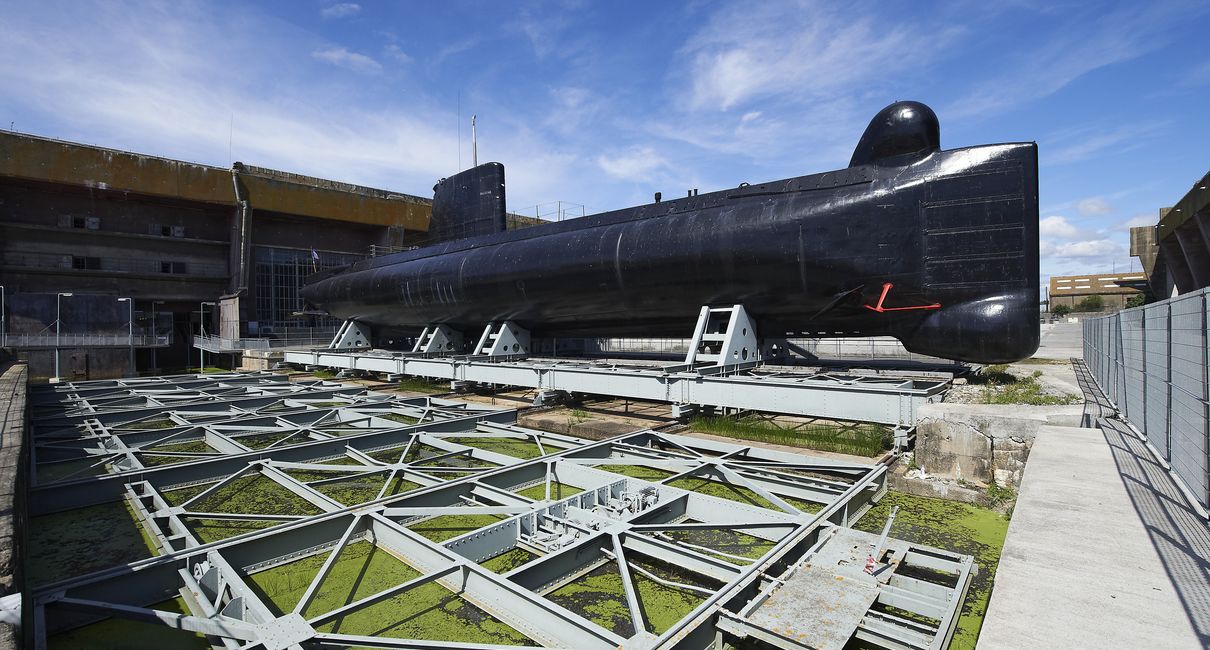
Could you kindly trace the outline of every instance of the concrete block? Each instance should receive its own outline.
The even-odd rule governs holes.
[[[960,479],[987,484],[993,482],[1006,486],[1019,485],[1033,440],[1042,426],[1078,424],[1083,410],[1083,405],[1055,406],[988,405],[944,403],[923,405],[918,411],[916,461],[928,474],[950,479]]]

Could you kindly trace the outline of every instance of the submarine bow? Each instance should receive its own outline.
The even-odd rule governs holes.
[[[355,320],[381,331],[412,331],[438,324],[476,333],[488,323],[510,320],[540,336],[687,336],[701,306],[743,304],[764,339],[792,336],[895,336],[912,352],[976,363],[1012,362],[1032,355],[1039,343],[1038,205],[1037,144],[1003,143],[942,150],[937,115],[921,102],[898,102],[879,111],[862,135],[847,168],[643,205],[519,230],[505,231],[504,168],[498,162],[481,165],[440,181],[435,188],[431,244],[422,248],[358,262],[340,271],[318,275],[302,290],[306,301],[338,318]]]

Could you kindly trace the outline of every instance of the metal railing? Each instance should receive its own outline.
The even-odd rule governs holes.
[[[172,273],[165,270],[164,262],[179,263],[175,260],[99,257],[75,257],[69,254],[2,252],[0,256],[0,265],[28,268],[47,269],[109,271],[115,272],[216,277],[225,277],[227,273],[227,265],[221,264],[187,261],[183,263],[183,273]]]
[[[172,334],[162,334],[156,335],[135,333],[132,338],[126,334],[62,334],[57,336],[53,332],[34,334],[8,334],[5,338],[5,346],[16,348],[95,347],[126,347],[132,345],[136,347],[164,347],[172,344],[173,338]]]
[[[1108,316],[1086,319],[1083,323],[1083,354],[1086,365],[1104,393],[1127,421],[1143,435],[1158,457],[1168,464],[1173,472],[1203,509],[1210,509],[1210,395],[1207,391],[1210,384],[1209,312],[1210,288]]]
[[[248,350],[263,350],[293,347],[316,347],[325,346],[330,343],[335,334],[335,330],[324,328],[293,328],[274,338],[264,337],[234,339],[211,335],[193,337],[193,347],[209,352],[222,353],[242,352]]]

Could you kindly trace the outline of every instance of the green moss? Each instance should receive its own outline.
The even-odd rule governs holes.
[[[482,567],[499,574],[502,574],[524,565],[538,557],[537,555],[521,548],[515,547],[480,563]]]
[[[415,424],[420,422],[419,418],[418,418],[396,413],[386,413],[378,415],[378,417],[410,425]]]
[[[350,405],[350,402],[340,401],[325,401],[321,402],[316,402],[306,404],[312,407],[322,408],[341,407]]]
[[[951,650],[963,650],[975,647],[993,585],[993,580],[1009,522],[996,511],[961,503],[915,496],[890,491],[884,499],[861,519],[856,528],[875,533],[880,533],[892,505],[901,507],[890,532],[893,537],[974,556],[979,569],[966,596],[953,640],[950,646]]]
[[[321,379],[330,379],[336,377],[336,372],[329,370],[318,370],[311,373],[313,377]]]
[[[661,469],[648,467],[639,465],[601,465],[596,467],[602,470],[646,481],[658,482],[674,475],[674,472]]]
[[[556,500],[575,495],[583,491],[582,489],[571,485],[562,483],[558,481],[551,481],[550,486],[550,495],[552,500]],[[546,488],[545,481],[524,489],[513,491],[517,494],[538,501],[544,500],[546,495]]]
[[[409,449],[405,462],[422,466],[459,468],[466,467],[494,467],[499,465],[473,457],[468,454],[461,454],[433,460],[427,460],[451,452],[425,444],[418,444]]]
[[[781,509],[752,490],[745,487],[695,476],[693,477],[683,477],[666,484],[700,494],[723,498],[781,512]]]
[[[29,541],[26,564],[27,578],[33,585],[44,584],[151,557],[156,554],[155,545],[142,529],[129,505],[123,500],[29,518]]]
[[[505,518],[501,515],[485,514],[468,514],[464,515],[443,515],[423,520],[406,526],[411,530],[432,541],[440,543],[466,533],[497,522]]]
[[[693,419],[690,424],[692,430],[726,437],[863,456],[877,456],[890,447],[894,435],[888,427],[871,424],[840,424],[814,423],[799,425],[793,428],[783,427],[763,419],[747,418],[708,417]]]
[[[217,450],[212,447],[202,438],[192,439],[193,440],[174,441],[141,448],[142,451],[157,451],[177,453],[217,453]]]
[[[176,629],[167,625],[148,623],[116,618],[112,618],[48,637],[47,641],[49,650],[110,650],[116,648],[135,650],[161,650],[165,648],[191,648],[206,649],[211,648],[204,636]],[[183,599],[177,598],[150,605],[153,609],[180,614],[189,614]]]
[[[503,454],[523,459],[529,459],[538,457],[542,455],[542,451],[534,441],[511,438],[487,438],[465,437],[444,438],[447,441],[497,453]]]

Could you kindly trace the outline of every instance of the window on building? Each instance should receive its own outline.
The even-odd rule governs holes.
[[[99,257],[81,256],[72,256],[72,268],[78,270],[101,270],[101,262]]]
[[[161,273],[184,274],[187,272],[185,262],[173,261],[161,261]]]
[[[326,327],[338,324],[335,319],[324,317],[314,319],[293,315],[302,310],[304,305],[299,293],[307,278],[318,271],[348,265],[364,256],[323,252],[317,252],[318,260],[312,258],[312,250],[305,250],[263,247],[256,247],[254,254],[255,273],[256,319],[262,328],[314,327]]]

